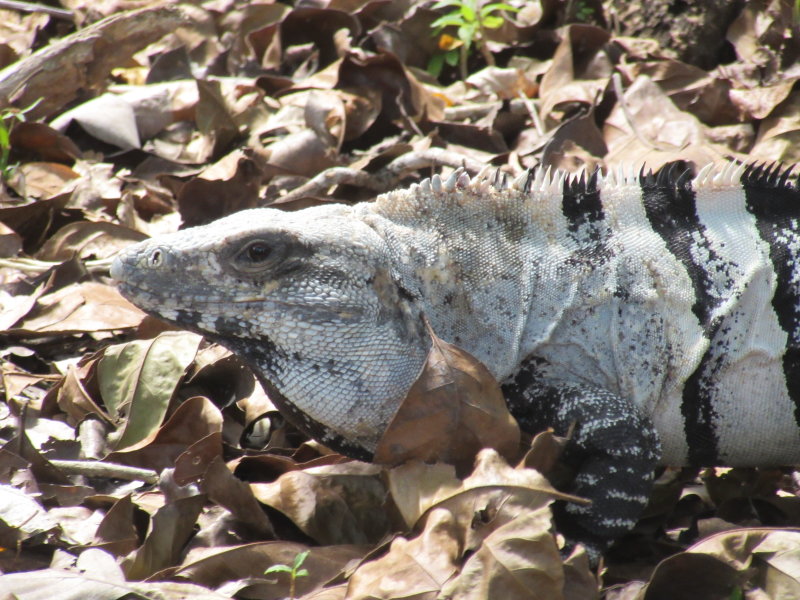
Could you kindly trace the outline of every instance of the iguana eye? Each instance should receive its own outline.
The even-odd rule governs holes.
[[[263,242],[256,241],[248,245],[245,249],[248,259],[253,263],[261,263],[265,261],[271,256],[272,248]]]
[[[234,260],[234,264],[237,269],[244,271],[259,271],[279,261],[283,253],[284,247],[280,244],[270,243],[262,239],[257,239],[249,242],[240,249],[235,256]]]

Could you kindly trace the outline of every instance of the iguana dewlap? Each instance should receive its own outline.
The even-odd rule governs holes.
[[[124,250],[111,269],[124,295],[144,310],[221,343],[248,361],[265,385],[279,393],[288,417],[312,436],[348,454],[367,459],[424,362],[430,342],[421,320],[425,314],[438,336],[474,354],[501,382],[510,407],[524,429],[534,431],[553,426],[559,434],[577,422],[567,457],[580,468],[571,492],[594,500],[592,508],[569,506],[556,516],[568,535],[597,546],[630,528],[647,499],[654,463],[744,466],[800,463],[800,245],[800,190],[787,171],[731,164],[705,168],[694,178],[666,167],[657,176],[614,174],[575,178],[536,170],[508,186],[456,173],[446,181],[436,177],[355,206],[327,205],[290,213],[268,208],[243,211],[210,224],[147,240]]]

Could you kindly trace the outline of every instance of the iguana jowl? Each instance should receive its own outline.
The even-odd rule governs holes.
[[[524,429],[534,432],[550,426],[560,433],[577,423],[566,457],[579,468],[571,492],[594,500],[590,508],[570,505],[556,513],[559,527],[569,536],[597,547],[631,527],[647,499],[654,465],[776,465],[800,463],[800,200],[799,183],[783,170],[732,164],[705,168],[694,178],[668,166],[655,175],[614,173],[578,178],[538,171],[528,173],[509,186],[456,173],[444,182],[438,176],[357,206],[327,205],[295,212],[261,209],[243,211],[207,225],[144,241],[122,252],[111,269],[124,295],[146,311],[217,341],[248,360],[265,385],[277,392],[290,419],[320,441],[355,457],[367,458],[422,366],[430,343],[421,318],[425,314],[437,335],[477,356],[502,383],[509,407]]]

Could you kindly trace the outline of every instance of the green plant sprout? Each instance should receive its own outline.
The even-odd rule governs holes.
[[[284,572],[289,573],[290,580],[289,583],[289,593],[292,600],[296,599],[296,579],[300,577],[309,576],[308,570],[301,567],[308,555],[310,551],[306,550],[297,554],[294,559],[292,566],[284,564],[277,564],[270,567],[264,571],[264,574],[279,573]]]
[[[9,164],[11,147],[11,133],[15,125],[19,122],[24,122],[26,113],[30,112],[34,108],[41,102],[42,98],[40,98],[24,109],[19,109],[12,107],[6,107],[0,110],[0,179],[7,180],[11,175],[16,165]]]
[[[439,37],[439,46],[445,53],[434,55],[429,62],[427,69],[434,77],[439,75],[445,63],[452,66],[459,65],[461,78],[467,79],[467,60],[473,43],[478,49],[488,65],[494,66],[494,59],[486,44],[485,30],[500,28],[504,22],[504,18],[493,13],[499,11],[518,12],[518,8],[502,2],[495,2],[483,5],[481,0],[442,0],[433,5],[434,10],[451,7],[451,11],[431,23],[434,35]],[[450,26],[457,26],[457,39],[442,33],[443,29]]]

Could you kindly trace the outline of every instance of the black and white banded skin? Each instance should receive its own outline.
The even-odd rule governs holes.
[[[294,212],[263,208],[240,212],[210,224],[145,241],[124,250],[111,269],[124,295],[147,312],[209,337],[246,359],[291,421],[315,438],[353,457],[369,459],[381,434],[419,372],[431,343],[421,322],[424,314],[439,336],[477,356],[502,383],[511,412],[532,433],[550,427],[562,434],[576,424],[565,458],[578,470],[570,492],[593,500],[589,508],[570,505],[557,508],[557,524],[569,539],[582,541],[596,551],[632,526],[648,498],[654,465],[776,466],[800,463],[800,191],[790,169],[732,164],[704,167],[695,176],[673,164],[654,174],[627,170],[577,177],[537,169],[510,184],[454,172],[447,180],[435,177],[355,206],[327,205]]]

